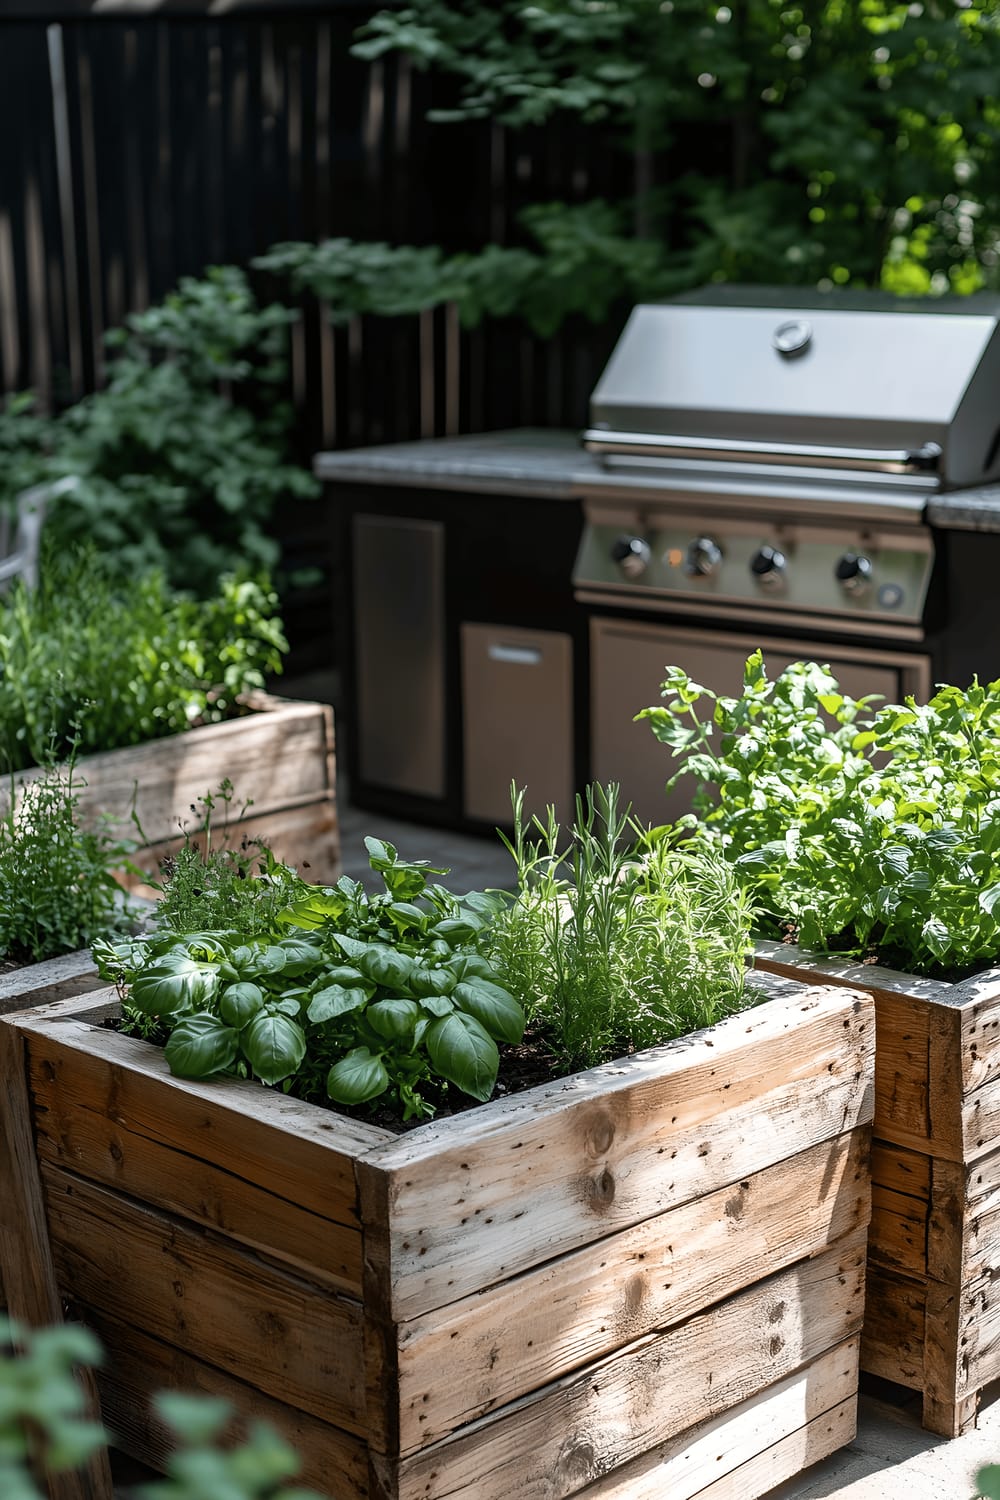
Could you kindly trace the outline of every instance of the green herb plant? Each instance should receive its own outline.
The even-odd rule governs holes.
[[[842,694],[828,667],[796,662],[770,682],[759,651],[748,659],[741,698],[718,697],[672,667],[663,686],[664,703],[640,714],[681,762],[669,785],[688,773],[697,781],[691,830],[692,848],[719,848],[754,894],[773,932],[790,931],[806,947],[863,954],[875,949],[888,960],[917,973],[962,970],[1000,957],[1000,683],[943,688],[924,706],[912,700],[875,709],[872,699],[855,701]]]
[[[518,1043],[523,1032],[524,1014],[477,948],[486,919],[475,896],[461,899],[427,877],[443,873],[420,862],[402,862],[393,846],[372,838],[366,839],[372,869],[381,877],[384,891],[370,896],[360,884],[344,876],[334,888],[315,889],[266,854],[261,873],[222,876],[222,888],[237,881],[262,898],[268,922],[191,931],[192,906],[184,902],[164,906],[160,930],[148,939],[94,948],[102,974],[127,988],[126,1013],[142,1025],[158,1022],[167,1035],[165,1053],[172,1072],[186,1078],[206,1078],[222,1073],[249,1076],[307,1097],[358,1107],[384,1095],[406,1120],[431,1115],[446,1097],[449,1084],[480,1102],[491,1095],[499,1068],[498,1042]],[[219,915],[231,923],[234,913],[223,907]]]
[[[744,977],[752,918],[751,903],[724,857],[711,847],[689,854],[674,848],[665,830],[645,832],[620,807],[619,786],[594,784],[576,801],[576,815],[566,843],[551,807],[545,819],[524,819],[523,794],[512,787],[514,837],[505,841],[517,867],[517,898],[497,903],[483,943],[505,986],[523,1000],[530,1026],[540,1031],[559,1060],[570,1070],[665,1041],[713,1023],[745,1004]]]
[[[79,1324],[32,1330],[0,1317],[0,1490],[5,1500],[44,1500],[34,1472],[43,1467],[53,1473],[66,1474],[82,1467],[109,1439],[102,1426],[88,1417],[82,1388],[73,1374],[77,1368],[93,1368],[101,1364],[101,1349],[93,1335]],[[203,1396],[188,1396],[163,1392],[154,1402],[157,1414],[173,1432],[178,1445],[166,1461],[166,1478],[138,1488],[139,1500],[322,1500],[315,1492],[287,1485],[300,1468],[296,1453],[272,1430],[260,1422],[251,1425],[247,1439],[235,1447],[222,1447],[234,1413],[226,1402]]]
[[[79,822],[80,783],[72,756],[64,766],[48,766],[20,789],[10,785],[0,817],[0,958],[18,963],[34,963],[83,948],[101,936],[123,928],[131,916],[112,873],[128,864],[129,848],[106,837],[99,829],[85,829]]]
[[[172,591],[162,573],[152,572],[123,577],[117,565],[89,547],[59,555],[51,545],[44,554],[38,587],[30,591],[18,580],[0,601],[0,772],[40,764],[50,752],[65,754],[74,743],[81,752],[112,749],[166,736],[198,724],[218,722],[236,713],[240,695],[264,686],[268,675],[278,672],[287,646],[277,614],[277,598],[265,580],[224,575],[210,598],[201,601]]]

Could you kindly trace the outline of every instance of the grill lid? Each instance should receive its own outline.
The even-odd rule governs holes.
[[[811,305],[779,304],[779,292],[761,288],[736,305],[654,304],[636,306],[591,399],[591,427],[585,435],[586,446],[599,454],[768,463],[906,473],[936,473],[949,487],[977,483],[1000,476],[1000,301],[991,297],[941,299],[935,304],[892,304],[875,294],[834,305],[819,293]],[[769,305],[749,305],[753,297]]]

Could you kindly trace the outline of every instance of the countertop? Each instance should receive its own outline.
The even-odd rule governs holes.
[[[577,498],[580,488],[602,472],[596,460],[582,449],[578,431],[524,428],[440,439],[433,439],[317,454],[313,468],[319,479],[373,484],[460,490],[498,494],[507,493],[571,500]],[[941,529],[1000,532],[1000,483],[930,496],[926,515],[931,524]]]

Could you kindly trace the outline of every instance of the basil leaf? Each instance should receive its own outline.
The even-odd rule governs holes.
[[[436,1072],[481,1103],[489,1098],[494,1086],[499,1066],[499,1054],[495,1043],[474,1016],[457,1012],[435,1021],[428,1028],[424,1039],[428,1054]]]
[[[365,1019],[379,1035],[390,1040],[408,1040],[412,1037],[420,1012],[416,1002],[409,999],[392,997],[382,1000],[368,1006],[365,1015]]]
[[[263,1008],[264,996],[259,986],[248,981],[228,985],[220,997],[218,1005],[219,1015],[226,1025],[240,1029],[247,1024]]]
[[[359,1047],[352,1050],[330,1068],[327,1078],[327,1094],[336,1102],[344,1104],[360,1104],[384,1092],[389,1083],[389,1075],[380,1057],[372,1054],[367,1047]]]
[[[174,1076],[191,1079],[202,1079],[224,1070],[232,1064],[238,1053],[238,1033],[213,1015],[201,1013],[183,1018],[172,1031],[163,1052]]]
[[[332,984],[325,987],[314,995],[307,1011],[308,1020],[316,1024],[320,1024],[344,1014],[360,1009],[367,1003],[368,993],[363,987],[349,987],[339,984]]]
[[[194,1011],[212,998],[218,985],[218,976],[214,967],[193,959],[187,951],[182,949],[164,955],[136,976],[129,993],[129,1004],[146,1015],[165,1017]]]
[[[297,1069],[306,1052],[306,1038],[302,1027],[295,1021],[281,1014],[262,1012],[251,1022],[242,1035],[243,1052],[255,1075],[264,1083],[273,1084],[289,1076]]]
[[[322,963],[323,955],[320,948],[300,938],[290,936],[280,940],[276,946],[286,955],[282,971],[292,976],[298,976]]]
[[[512,995],[495,983],[479,978],[461,982],[453,990],[453,997],[461,1009],[475,1017],[492,1037],[513,1044],[519,1043],[523,1036],[525,1021],[523,1009]]]

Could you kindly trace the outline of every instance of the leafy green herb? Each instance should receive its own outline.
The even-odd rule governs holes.
[[[80,783],[72,756],[64,767],[49,766],[20,790],[11,784],[0,820],[0,957],[30,964],[83,948],[102,935],[122,928],[131,919],[112,872],[126,865],[130,851],[123,843],[111,841],[99,830],[82,828],[79,822]]]
[[[483,943],[505,986],[523,999],[529,1023],[542,1029],[559,1058],[571,1069],[660,1043],[716,1021],[744,1004],[744,974],[752,915],[750,905],[727,862],[709,847],[695,856],[674,850],[664,830],[647,834],[619,808],[619,787],[595,785],[577,803],[575,821],[566,842],[551,808],[546,819],[524,820],[523,795],[513,789],[514,841],[505,840],[517,866],[518,894],[512,903],[497,902]]]
[[[81,753],[130,745],[233,716],[239,695],[264,686],[268,675],[279,671],[286,644],[277,614],[277,598],[265,582],[227,574],[210,599],[199,601],[172,592],[161,573],[122,577],[118,566],[89,547],[63,554],[47,547],[38,587],[31,591],[17,581],[0,604],[0,772],[41,763],[49,754],[64,755],[74,743]]]
[[[743,883],[752,888],[774,932],[791,929],[804,946],[863,954],[874,946],[889,960],[915,972],[963,969],[1000,956],[1000,683],[943,688],[924,706],[912,700],[875,710],[871,699],[856,702],[843,695],[829,670],[814,663],[795,663],[769,682],[759,651],[747,661],[743,695],[738,699],[715,696],[673,667],[663,687],[664,705],[642,711],[656,734],[682,763],[670,786],[686,773],[697,778],[691,847],[722,850]]]
[[[476,949],[485,916],[427,877],[444,872],[400,859],[393,846],[368,838],[369,862],[382,878],[384,892],[370,896],[358,883],[344,877],[334,888],[316,890],[265,853],[261,870],[251,871],[245,857],[214,848],[205,857],[192,848],[179,856],[180,894],[168,882],[157,935],[137,941],[100,944],[94,951],[104,976],[129,986],[126,1013],[147,1030],[153,1021],[165,1027],[167,1061],[179,1076],[201,1078],[229,1072],[288,1087],[300,1096],[357,1106],[386,1093],[406,1119],[431,1115],[449,1084],[479,1101],[491,1096],[500,1062],[497,1043],[521,1040],[524,1012]]]

